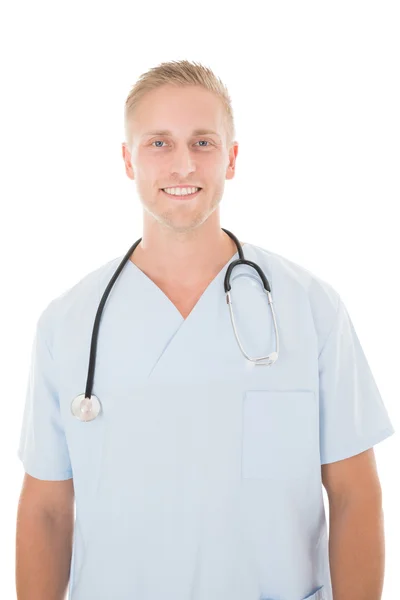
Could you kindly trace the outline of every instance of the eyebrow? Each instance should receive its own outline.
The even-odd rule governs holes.
[[[198,135],[211,134],[215,135],[219,138],[220,138],[219,134],[213,130],[205,129],[199,128],[201,129],[197,129],[193,130],[192,135]],[[156,131],[150,131],[143,134],[144,135],[173,135],[171,131],[167,130],[158,130]]]

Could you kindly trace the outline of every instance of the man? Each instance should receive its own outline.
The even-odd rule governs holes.
[[[143,76],[133,89],[126,103],[126,138],[122,150],[127,176],[135,182],[143,207],[143,235],[109,290],[98,331],[93,390],[86,379],[93,324],[98,305],[123,256],[102,265],[48,305],[38,320],[19,453],[26,472],[18,511],[16,580],[19,600],[63,598],[69,581],[70,600],[279,600],[378,600],[383,586],[384,549],[381,493],[372,446],[395,433],[345,306],[337,292],[328,284],[286,258],[248,243],[238,243],[220,227],[219,212],[225,181],[234,178],[238,151],[229,96],[219,80],[203,66],[184,61],[162,64]],[[236,332],[226,303],[224,280],[228,266],[242,254],[261,268],[271,286],[274,313],[257,272],[247,264],[237,264],[230,277]],[[329,496],[330,532],[328,541],[322,491],[323,484]],[[277,360],[268,367],[250,359],[276,351]],[[81,405],[86,380],[91,404]]]

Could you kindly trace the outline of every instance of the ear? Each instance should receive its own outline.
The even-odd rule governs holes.
[[[131,162],[131,154],[127,145],[124,141],[122,144],[122,154],[125,166],[125,170],[127,175],[130,179],[134,180],[134,173],[133,168]]]
[[[233,142],[229,150],[229,161],[226,172],[226,179],[233,179],[235,172],[235,167],[236,159],[238,152],[238,142]]]

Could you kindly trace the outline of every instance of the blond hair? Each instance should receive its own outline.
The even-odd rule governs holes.
[[[131,124],[130,122],[134,111],[140,101],[146,92],[166,84],[179,86],[196,85],[200,86],[214,93],[222,102],[225,113],[226,139],[227,147],[230,147],[235,138],[235,127],[230,96],[226,87],[220,79],[214,74],[210,68],[195,62],[190,62],[186,60],[176,61],[164,62],[152,68],[140,76],[138,80],[131,89],[125,103],[124,118],[125,141],[129,148],[131,148],[132,140]]]

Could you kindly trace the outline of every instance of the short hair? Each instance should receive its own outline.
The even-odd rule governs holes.
[[[176,85],[177,87],[198,85],[212,92],[221,100],[225,113],[226,141],[228,149],[230,147],[235,138],[235,127],[231,99],[227,89],[219,77],[214,74],[210,68],[195,62],[190,62],[186,60],[162,62],[141,75],[131,89],[125,103],[124,118],[125,141],[130,149],[132,143],[131,120],[134,111],[143,96],[149,91],[167,84]]]

